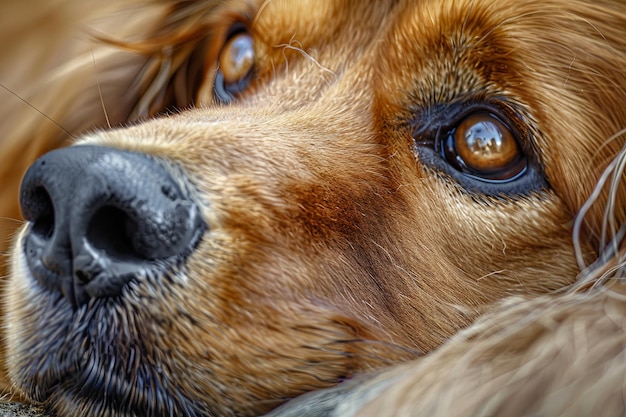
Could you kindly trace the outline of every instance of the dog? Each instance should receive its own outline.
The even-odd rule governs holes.
[[[257,416],[270,412],[277,416],[564,415],[623,415],[624,351],[623,226],[626,222],[626,194],[620,189],[626,122],[626,6],[623,2],[442,0],[406,1],[187,1],[68,2],[55,6],[5,5],[17,19],[3,30],[3,129],[2,214],[18,219],[17,194],[25,223],[14,233],[14,221],[4,227],[11,236],[10,271],[3,288],[6,383],[11,394],[59,416]],[[26,66],[15,65],[10,55],[29,51]]]

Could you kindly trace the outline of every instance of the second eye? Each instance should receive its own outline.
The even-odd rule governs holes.
[[[220,52],[218,58],[218,66],[214,83],[214,97],[217,103],[226,104],[231,102],[248,87],[252,76],[255,60],[254,42],[252,37],[248,32],[242,31],[238,31],[228,38]]]

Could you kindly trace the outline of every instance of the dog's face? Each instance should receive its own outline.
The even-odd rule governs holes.
[[[623,30],[626,10],[620,3],[604,6],[565,1],[475,1],[408,2],[312,1],[233,2],[195,7],[194,17],[212,28],[201,44],[204,58],[201,82],[185,86],[194,89],[196,108],[120,129],[88,134],[77,146],[52,153],[33,165],[22,186],[22,206],[28,223],[18,236],[7,294],[9,367],[16,385],[31,399],[46,402],[62,415],[256,415],[308,390],[329,386],[356,373],[419,356],[439,345],[494,301],[511,294],[534,294],[558,289],[572,282],[579,270],[571,237],[571,221],[619,143],[605,142],[626,122]],[[583,247],[584,256],[592,256],[597,238],[593,212]]]

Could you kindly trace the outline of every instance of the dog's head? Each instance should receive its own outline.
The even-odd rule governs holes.
[[[129,75],[139,81],[141,96],[119,97],[119,108],[134,107],[128,118],[194,102],[194,107],[127,127],[85,135],[76,146],[45,155],[31,167],[22,185],[21,200],[27,224],[17,238],[7,295],[9,368],[16,385],[30,398],[45,402],[62,414],[117,415],[256,415],[306,391],[330,385],[359,372],[415,357],[438,346],[493,301],[512,294],[535,294],[559,289],[573,282],[580,268],[571,238],[572,219],[623,142],[613,137],[626,123],[626,8],[617,2],[602,5],[568,1],[467,1],[404,2],[316,1],[228,2],[224,4],[183,2],[173,6],[152,37],[130,46],[145,54],[159,44],[159,64]],[[592,259],[601,240],[603,212],[590,212],[581,243],[583,258]],[[614,198],[616,225],[624,222],[624,199]]]

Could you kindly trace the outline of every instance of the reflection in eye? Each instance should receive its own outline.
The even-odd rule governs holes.
[[[454,130],[449,133],[443,148],[443,154],[448,162],[460,171],[485,180],[506,181],[514,179],[523,172],[526,166],[526,159],[515,137],[509,128],[498,118],[490,113],[482,111],[471,114],[463,119]]]

